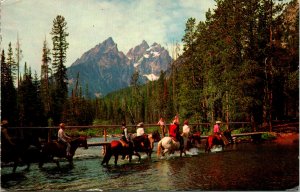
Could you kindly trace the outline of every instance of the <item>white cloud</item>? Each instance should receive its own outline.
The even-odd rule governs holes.
[[[52,22],[57,15],[63,15],[67,23],[69,35],[67,39],[70,45],[67,54],[67,61],[66,66],[69,66],[85,52],[111,36],[118,45],[118,49],[126,54],[129,49],[139,44],[145,39],[150,45],[154,42],[159,43],[166,47],[173,42],[180,42],[184,31],[186,20],[190,17],[196,17],[197,20],[205,18],[205,13],[209,7],[213,6],[214,0],[143,0],[87,0],[83,1],[65,0],[8,0],[1,3],[1,34],[2,36],[1,49],[7,50],[8,43],[16,44],[18,33],[20,40],[23,53],[22,65],[26,61],[31,67],[39,73],[41,62],[43,42],[46,36],[50,49],[52,45],[50,33],[52,28]]]

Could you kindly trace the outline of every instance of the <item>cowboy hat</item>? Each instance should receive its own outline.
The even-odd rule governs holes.
[[[216,121],[216,124],[221,124],[223,122],[220,121]]]
[[[137,124],[137,127],[143,127],[145,125],[143,124],[145,123],[141,122]]]

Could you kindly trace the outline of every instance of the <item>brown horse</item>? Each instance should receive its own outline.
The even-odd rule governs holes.
[[[188,150],[194,147],[199,147],[199,146],[201,143],[201,133],[199,132],[195,132],[197,133],[194,133],[188,136],[187,143],[187,145],[185,147],[186,150]]]
[[[222,137],[226,137],[224,138],[229,142],[225,144],[221,137],[214,135],[212,135],[208,136],[205,147],[205,152],[210,152],[213,146],[220,145],[222,146],[222,150],[223,149],[225,148],[223,147],[229,143],[233,143],[232,142],[231,130],[226,130],[222,132]]]
[[[124,143],[119,140],[113,140],[106,148],[106,152],[104,156],[103,160],[101,164],[103,165],[104,164],[108,165],[109,161],[112,156],[116,157],[115,158],[114,164],[117,165],[118,157],[120,155],[122,155],[123,159],[127,155],[130,163],[132,159],[133,154],[134,155],[138,156],[139,160],[138,159],[139,163],[141,159],[139,152],[145,152],[149,158],[151,158],[151,154],[153,149],[154,143],[160,140],[160,136],[158,132],[157,131],[147,135],[147,134],[137,137],[133,134],[129,134],[129,140],[131,140],[125,146]]]
[[[129,158],[129,162],[131,162],[132,158],[133,153],[134,155],[133,143],[129,141],[127,145],[125,145],[119,140],[112,140],[109,145],[106,146],[106,152],[102,161],[101,165],[105,165],[104,164],[108,165],[109,161],[113,155],[115,158],[114,164],[117,165],[118,157],[120,155],[122,155],[124,158],[127,154]]]
[[[87,138],[82,136],[79,137],[74,139],[70,142],[71,147],[70,150],[70,152],[71,156],[67,156],[66,153],[66,145],[55,141],[56,142],[51,142],[47,143],[42,147],[40,160],[39,165],[40,168],[42,168],[43,164],[47,161],[52,161],[56,163],[58,168],[60,168],[59,161],[53,159],[55,158],[53,157],[66,158],[69,162],[70,167],[73,167],[73,156],[75,155],[75,151],[76,151],[78,147],[84,147],[86,150],[88,147],[87,142]]]

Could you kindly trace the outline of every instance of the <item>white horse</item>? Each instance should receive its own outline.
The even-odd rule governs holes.
[[[157,147],[157,157],[164,156],[167,152],[168,154],[172,154],[176,151],[179,150],[180,152],[180,157],[182,157],[182,153],[186,154],[183,148],[184,147],[180,145],[180,141],[176,141],[174,140],[170,137],[164,137],[158,142]],[[181,139],[183,139],[182,136]]]

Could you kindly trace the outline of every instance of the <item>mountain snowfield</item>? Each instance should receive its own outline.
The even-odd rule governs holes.
[[[167,50],[158,43],[153,43],[150,47],[144,39],[141,44],[130,49],[126,55],[118,49],[117,45],[110,36],[109,38],[86,52],[67,69],[67,73],[69,81],[69,93],[73,89],[78,79],[79,84],[82,89],[88,87],[89,96],[94,97],[103,96],[109,93],[129,86],[131,77],[134,71],[138,71],[140,76],[140,82],[145,83],[148,81],[153,81],[159,78],[161,71],[167,71],[170,67],[172,60]]]

